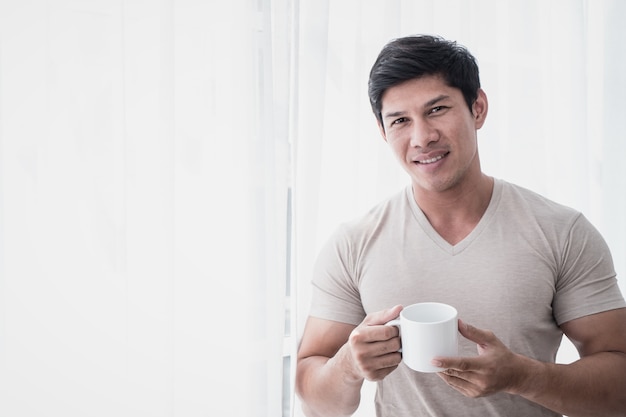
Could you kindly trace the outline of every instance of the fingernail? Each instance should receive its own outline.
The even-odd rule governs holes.
[[[438,367],[442,367],[443,363],[440,360],[434,359],[432,361],[431,359],[431,364],[434,366]]]

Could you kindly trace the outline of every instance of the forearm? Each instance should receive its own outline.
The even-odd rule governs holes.
[[[588,356],[578,361],[568,365],[542,363],[528,358],[519,358],[525,370],[525,377],[520,386],[512,392],[552,410],[571,417],[584,416],[600,416],[604,417],[617,416],[624,416],[626,409],[626,354],[615,352],[603,352]]]
[[[298,373],[296,381],[296,390],[302,401],[305,414],[310,417],[331,417],[350,416],[356,411],[360,402],[360,395],[363,379],[355,376],[347,367],[344,361],[344,350],[342,347],[332,359],[316,356],[301,359],[298,364]]]

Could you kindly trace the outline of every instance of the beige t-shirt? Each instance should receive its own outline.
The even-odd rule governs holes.
[[[382,310],[397,304],[407,305],[419,302],[433,301],[447,303],[457,308],[461,319],[477,327],[490,330],[513,351],[546,362],[554,362],[562,336],[559,324],[587,315],[626,306],[618,286],[610,253],[604,240],[582,214],[515,185],[496,179],[490,204],[482,219],[471,233],[457,245],[450,245],[432,227],[414,200],[410,187],[374,208],[363,218],[341,226],[321,251],[314,271],[311,316],[358,325],[368,313]],[[377,385],[376,406],[378,417],[429,416],[554,416],[558,415],[520,397],[502,393],[479,399],[466,398],[445,384],[437,375],[415,372],[402,365]],[[460,337],[459,353],[463,356],[476,356],[476,345]]]

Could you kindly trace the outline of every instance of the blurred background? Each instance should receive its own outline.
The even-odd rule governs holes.
[[[491,109],[485,127],[478,133],[482,164],[486,173],[522,185],[583,212],[602,233],[612,251],[622,290],[626,292],[626,153],[626,53],[626,3],[616,0],[228,0],[0,0],[0,415],[13,417],[50,416],[302,416],[293,392],[294,356],[308,309],[310,272],[319,248],[339,223],[354,218],[409,183],[380,136],[366,96],[369,69],[382,46],[392,38],[415,33],[438,34],[467,46],[477,58]],[[368,384],[358,416],[374,415]],[[558,358],[563,364],[577,359],[575,351],[566,341]]]

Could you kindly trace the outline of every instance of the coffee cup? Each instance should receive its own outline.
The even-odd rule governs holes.
[[[429,373],[440,372],[444,370],[431,364],[432,359],[438,356],[456,356],[458,352],[458,314],[455,308],[447,304],[432,302],[425,302],[407,306],[401,312],[398,319],[393,320],[385,324],[399,327],[402,346],[401,350],[404,362],[410,368],[416,371]]]

